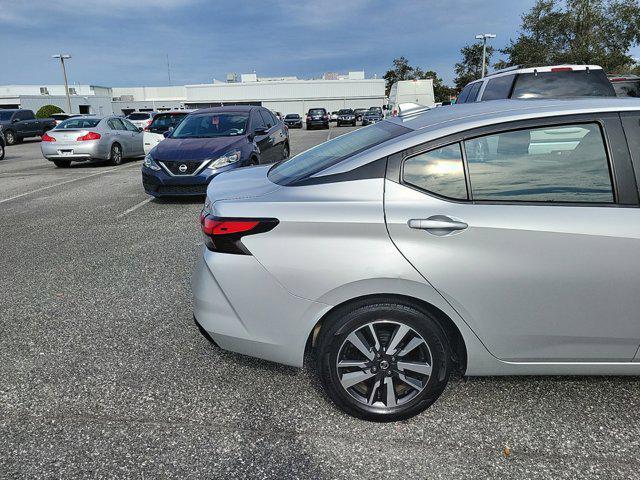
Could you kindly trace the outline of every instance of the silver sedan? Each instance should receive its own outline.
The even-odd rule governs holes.
[[[120,165],[126,159],[144,156],[142,130],[127,120],[119,117],[110,116],[105,118],[89,117],[76,117],[64,121],[48,132],[42,137],[41,148],[43,156],[58,167],[69,167],[72,161],[109,161],[115,165]]]

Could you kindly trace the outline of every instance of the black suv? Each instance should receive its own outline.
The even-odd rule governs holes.
[[[347,125],[356,126],[356,117],[354,111],[351,109],[340,109],[337,114],[337,126]]]
[[[325,108],[311,108],[308,112],[306,118],[306,122],[307,130],[317,126],[328,129],[329,127],[329,116]]]

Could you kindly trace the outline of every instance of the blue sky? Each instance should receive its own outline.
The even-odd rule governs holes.
[[[405,55],[412,64],[437,71],[448,83],[454,78],[453,65],[458,60],[460,48],[480,32],[496,33],[495,47],[502,47],[516,34],[521,14],[532,6],[534,0],[476,0],[424,1],[332,0],[292,1],[270,0],[105,0],[93,2],[85,0],[0,0],[0,43],[3,53],[3,63],[0,69],[0,84],[61,84],[60,66],[50,56],[61,51],[73,55],[68,67],[69,83],[115,86],[168,85],[166,55],[170,57],[172,84],[209,83],[214,78],[224,80],[227,72],[247,73],[254,70],[261,76],[296,75],[301,78],[319,77],[323,72],[364,69],[368,76],[384,74],[394,57]]]

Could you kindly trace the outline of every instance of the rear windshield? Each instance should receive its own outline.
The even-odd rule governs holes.
[[[133,113],[126,117],[126,118],[130,120],[144,120],[149,119],[151,115],[148,113]]]
[[[512,98],[523,99],[558,98],[577,97],[592,97],[615,96],[615,92],[611,83],[602,70],[579,70],[579,71],[545,72],[518,74],[513,91]]]
[[[80,129],[93,128],[97,126],[101,119],[72,118],[62,122],[55,128],[56,130],[65,129]]]
[[[325,114],[327,112],[323,109],[310,109],[308,114],[315,115]]]
[[[69,118],[69,115],[67,114],[54,114],[50,115],[50,117],[56,120],[63,120]]]
[[[375,124],[338,137],[303,152],[272,167],[268,175],[269,179],[275,183],[282,185],[289,185],[309,177],[363,151],[411,131],[409,128],[386,121]]]
[[[10,120],[13,114],[13,111],[4,112],[0,111],[0,121],[6,121]]]
[[[297,119],[301,117],[297,114],[287,114],[285,118],[288,119]]]
[[[188,113],[186,112],[182,112],[178,113],[165,113],[156,115],[151,123],[148,128],[150,132],[163,133],[167,131],[172,127],[175,128],[180,122]]]

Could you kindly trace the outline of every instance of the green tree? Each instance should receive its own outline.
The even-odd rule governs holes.
[[[403,80],[433,79],[435,102],[447,101],[454,92],[454,89],[444,84],[442,78],[434,71],[429,70],[424,71],[419,67],[413,67],[405,57],[401,56],[393,60],[393,68],[387,71],[383,77],[386,82],[386,95],[389,95],[391,87],[395,82]]]
[[[608,72],[626,72],[631,70],[635,64],[628,51],[640,42],[640,3],[636,0],[537,0],[531,10],[523,15],[519,34],[501,52],[508,57],[504,65],[534,66],[567,63],[600,65]]]
[[[456,89],[459,91],[467,84],[472,81],[481,78],[482,74],[483,43],[476,43],[464,46],[461,50],[462,60],[455,64],[455,72],[456,76],[454,80]],[[494,51],[493,47],[487,45],[486,54],[486,62],[489,66]]]
[[[49,118],[52,114],[61,113],[65,113],[62,109],[55,105],[48,104],[43,106],[39,109],[38,110],[35,115],[36,118]]]

